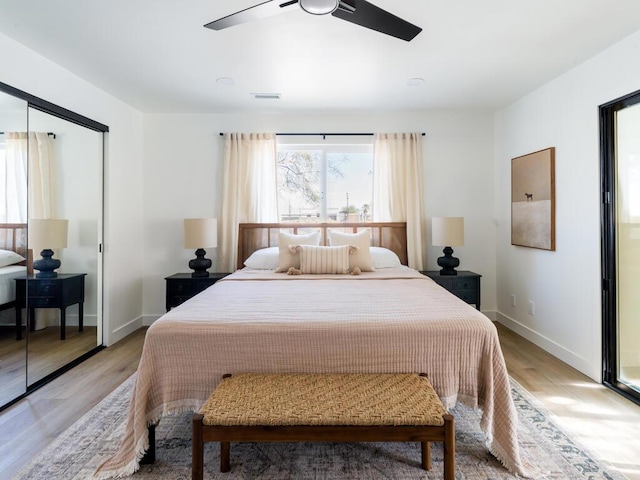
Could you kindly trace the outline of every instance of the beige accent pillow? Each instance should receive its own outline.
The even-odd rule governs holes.
[[[375,270],[370,252],[370,230],[366,229],[354,234],[343,233],[338,231],[328,230],[327,234],[330,246],[350,245],[358,248],[357,252],[349,256],[349,267],[351,271],[358,266],[361,271],[373,271]]]
[[[9,266],[22,262],[26,260],[24,257],[15,252],[8,250],[0,249],[0,267]]]
[[[297,235],[279,232],[278,247],[279,247],[278,266],[275,272],[287,272],[292,267],[299,269],[300,267],[300,254],[290,252],[289,247],[291,245],[318,245],[320,241],[320,232],[316,231],[308,234]]]
[[[352,247],[347,245],[341,246],[321,246],[299,245],[300,257],[300,269],[302,274],[345,274],[349,273],[349,254]]]

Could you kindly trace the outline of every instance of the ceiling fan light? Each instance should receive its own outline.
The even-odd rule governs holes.
[[[315,15],[324,15],[333,13],[337,9],[339,5],[339,0],[299,0],[299,4],[302,9],[306,12]]]

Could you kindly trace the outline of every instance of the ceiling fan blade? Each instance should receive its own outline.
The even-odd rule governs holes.
[[[229,15],[204,25],[204,27],[215,30],[219,30],[258,19],[278,14],[289,9],[286,8],[298,4],[298,0],[282,1],[284,0],[269,0],[264,2]]]
[[[333,16],[364,27],[407,41],[411,40],[422,31],[422,28],[412,24],[364,0],[344,0],[340,2],[345,8],[339,6],[332,14]]]

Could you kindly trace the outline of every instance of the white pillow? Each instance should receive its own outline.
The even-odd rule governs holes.
[[[279,256],[279,247],[269,247],[260,249],[254,252],[245,260],[244,265],[250,269],[263,270],[276,270],[278,266]]]
[[[375,271],[370,252],[370,231],[367,229],[354,234],[349,234],[331,230],[327,231],[330,246],[348,245],[357,247],[358,249],[356,253],[349,256],[349,266],[351,271],[357,266],[362,271]]]
[[[291,253],[289,249],[289,245],[318,245],[320,240],[320,231],[316,231],[308,234],[297,235],[279,232],[279,238],[278,242],[279,250],[278,266],[275,272],[287,272],[292,267],[299,269],[300,267],[300,253]]]
[[[9,250],[0,249],[0,267],[13,265],[21,262],[27,260],[17,253]]]
[[[386,248],[370,246],[370,252],[372,259],[373,265],[375,269],[392,268],[397,268],[402,266],[399,257],[392,251]]]
[[[300,271],[304,274],[345,274],[349,273],[349,255],[351,247],[346,245],[344,246],[323,246],[299,245],[300,257]]]

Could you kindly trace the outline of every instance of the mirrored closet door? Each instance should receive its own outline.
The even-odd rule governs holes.
[[[102,348],[102,251],[104,134],[109,128],[97,122],[4,84],[0,84],[0,183],[0,252],[9,264],[0,268],[0,289],[0,301],[0,410],[49,381]]]
[[[23,313],[23,318],[29,316],[27,385],[32,385],[102,344],[101,319],[99,304],[101,297],[101,266],[99,250],[102,219],[102,170],[103,134],[30,107],[29,112],[29,185],[30,199],[28,209],[31,228],[29,234],[29,248],[33,251],[34,274],[27,277],[28,311]],[[34,235],[49,234],[49,222],[33,222],[37,219],[65,220],[66,240],[63,245],[53,245],[54,258],[60,260],[60,267],[55,270],[55,277],[46,279],[36,267],[42,247],[49,248],[46,244],[39,244]],[[44,232],[32,231],[43,226]]]
[[[23,335],[18,339],[16,333],[15,308],[15,278],[26,276],[27,230],[26,151],[24,157],[15,149],[19,146],[11,140],[12,132],[27,132],[27,107],[26,101],[0,91],[0,317],[0,406],[26,393],[26,372],[27,340]]]

